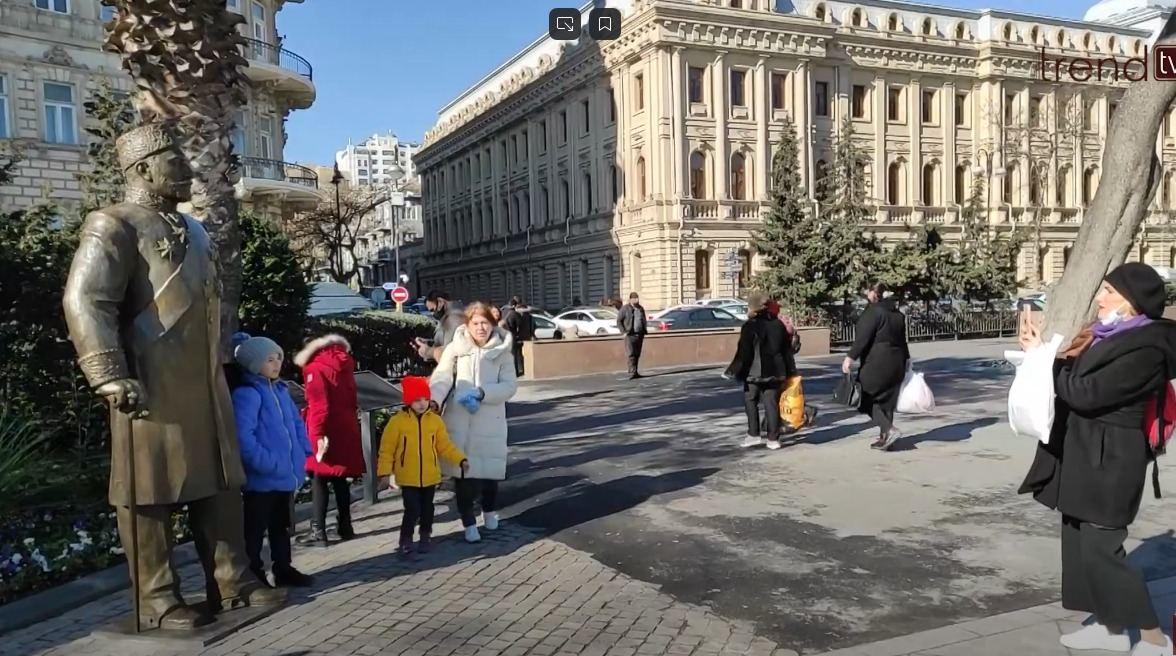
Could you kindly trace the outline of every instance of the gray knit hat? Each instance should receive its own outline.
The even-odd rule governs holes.
[[[259,373],[262,366],[271,354],[277,353],[280,357],[285,357],[282,348],[270,338],[257,336],[249,338],[236,347],[234,356],[237,363],[247,370],[255,374]]]

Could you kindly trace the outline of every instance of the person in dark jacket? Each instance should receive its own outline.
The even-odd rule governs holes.
[[[243,491],[244,531],[246,551],[251,569],[262,581],[266,581],[261,552],[263,538],[268,536],[274,584],[280,587],[312,585],[312,578],[293,568],[290,539],[290,507],[292,496],[305,482],[305,460],[311,453],[305,426],[280,374],[283,361],[283,351],[276,343],[266,337],[252,337],[236,347],[234,355],[243,372],[242,384],[232,391],[233,409],[246,482]]]
[[[625,339],[626,351],[628,359],[629,376],[631,380],[640,378],[639,365],[644,340],[647,333],[647,316],[645,310],[640,303],[639,296],[636,292],[632,292],[629,297],[629,302],[620,310],[617,320],[617,325]]]
[[[337,534],[341,541],[355,538],[351,517],[351,491],[348,479],[362,477],[366,470],[362,450],[357,389],[354,373],[356,367],[349,342],[340,335],[330,334],[307,341],[303,348],[294,358],[295,364],[302,368],[306,402],[305,417],[310,447],[314,454],[306,459],[306,469],[313,474],[312,493],[313,515],[310,532],[298,541],[327,547],[326,519],[330,491],[334,495],[337,512]]]
[[[507,329],[513,337],[513,346],[516,375],[520,377],[524,375],[523,343],[534,339],[535,330],[533,317],[530,308],[516,295],[511,299],[508,311],[503,320],[503,327]]]
[[[784,380],[797,372],[785,326],[765,306],[765,298],[754,293],[748,301],[749,320],[742,325],[735,357],[726,372],[727,376],[743,382],[748,431],[747,436],[740,446],[745,448],[765,444],[770,449],[780,449],[781,419],[779,409],[779,389]],[[759,407],[762,400],[767,426],[767,439],[761,438]]]
[[[855,361],[860,361],[858,378],[861,388],[860,412],[872,418],[879,426],[879,437],[870,447],[888,451],[902,434],[893,424],[900,391],[910,359],[906,336],[905,317],[898,309],[886,286],[878,282],[866,290],[866,297],[870,303],[856,324],[855,341],[842,365],[843,373],[850,374]]]
[[[1094,622],[1059,639],[1068,649],[1098,649],[1125,652],[1131,649],[1127,628],[1140,628],[1141,638],[1132,655],[1155,656],[1173,654],[1172,641],[1163,634],[1142,574],[1129,566],[1123,544],[1140,507],[1148,465],[1154,458],[1144,427],[1145,408],[1176,375],[1176,324],[1162,319],[1166,297],[1163,279],[1149,266],[1131,262],[1109,272],[1096,298],[1097,321],[1080,333],[1055,364],[1055,415],[1048,444],[1038,444],[1035,458],[1019,492],[1032,493],[1037,501],[1062,513],[1062,605],[1067,609],[1092,613]],[[1040,335],[1030,321],[1022,321],[1021,345],[1026,351],[1041,344]],[[1159,496],[1158,478],[1153,470],[1154,493]]]

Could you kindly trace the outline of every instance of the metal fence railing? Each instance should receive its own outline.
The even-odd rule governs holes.
[[[972,339],[1003,337],[1016,335],[1018,325],[1016,312],[1008,310],[995,310],[993,311],[972,311],[949,314],[907,314],[906,319],[907,338],[909,342]],[[856,317],[834,318],[830,327],[830,344],[835,347],[851,345],[856,337]]]

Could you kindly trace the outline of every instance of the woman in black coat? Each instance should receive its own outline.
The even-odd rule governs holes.
[[[843,373],[849,374],[855,361],[861,360],[858,378],[861,388],[860,412],[873,418],[879,429],[879,437],[870,447],[881,450],[889,450],[902,433],[893,425],[899,394],[910,358],[906,337],[905,316],[897,309],[894,299],[890,297],[885,284],[877,283],[867,289],[866,296],[870,304],[856,324],[855,341],[842,365]]]
[[[1059,639],[1068,649],[1101,649],[1124,652],[1132,649],[1126,628],[1140,628],[1142,640],[1132,652],[1135,656],[1173,654],[1172,643],[1162,632],[1142,574],[1128,566],[1123,543],[1138,511],[1145,486],[1147,465],[1154,459],[1144,428],[1145,406],[1166,389],[1169,379],[1176,378],[1176,324],[1162,320],[1166,296],[1163,280],[1147,265],[1136,263],[1121,266],[1108,274],[1096,300],[1099,320],[1081,332],[1055,364],[1055,415],[1048,444],[1038,444],[1035,459],[1019,493],[1031,492],[1039,502],[1062,513],[1062,595],[1064,608],[1092,613],[1095,622]],[[1027,350],[1040,344],[1039,334],[1030,321],[1022,327],[1021,346]]]
[[[749,319],[742,326],[736,353],[725,375],[744,383],[744,397],[748,426],[748,435],[740,445],[745,448],[765,444],[770,449],[780,449],[779,435],[781,428],[781,418],[779,410],[779,393],[781,385],[788,377],[796,374],[796,367],[787,330],[784,326],[767,308],[763,296],[753,296],[749,301]],[[760,408],[761,400],[765,411],[768,437],[766,443],[760,436]]]

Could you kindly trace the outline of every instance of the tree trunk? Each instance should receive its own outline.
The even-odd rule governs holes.
[[[231,134],[236,110],[245,104],[245,78],[240,68],[249,64],[240,53],[244,43],[236,28],[245,18],[227,10],[226,0],[102,0],[117,9],[117,17],[106,41],[107,49],[121,54],[123,67],[130,75],[139,91],[132,97],[142,123],[175,121],[184,142],[182,146],[195,172],[192,203],[196,217],[205,225],[216,248],[216,264],[222,283],[222,348],[227,351],[231,335],[236,330],[241,290],[241,263],[238,207],[234,186],[238,178],[232,151]]]
[[[1091,319],[1094,298],[1106,273],[1124,262],[1146,213],[1160,178],[1159,163],[1155,155],[1155,144],[1164,115],[1176,97],[1176,83],[1152,79],[1152,71],[1147,71],[1147,79],[1129,84],[1110,127],[1100,169],[1105,172],[1081,226],[1071,256],[1072,263],[1049,296],[1042,337],[1047,340],[1056,332],[1069,340]],[[1156,45],[1176,44],[1176,13],[1169,16],[1156,41]]]

